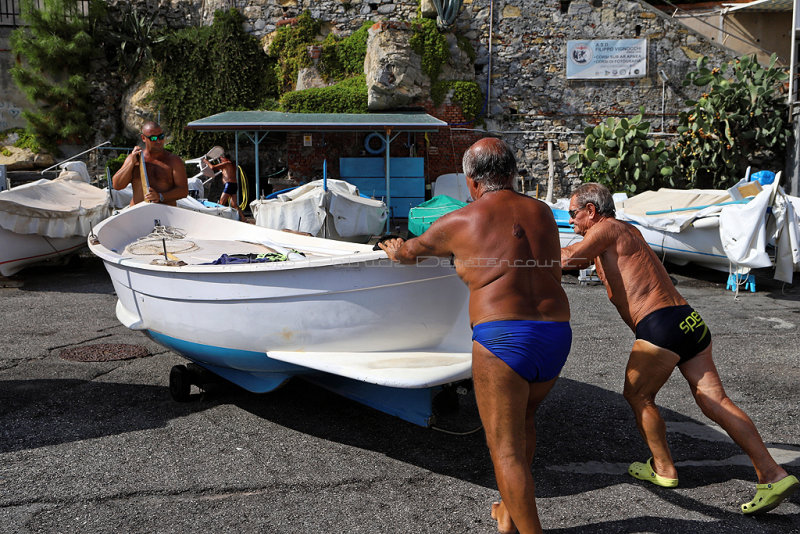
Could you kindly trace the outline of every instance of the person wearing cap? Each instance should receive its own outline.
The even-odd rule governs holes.
[[[112,185],[114,189],[121,190],[132,184],[133,195],[130,206],[144,201],[158,203],[163,203],[175,206],[178,199],[185,198],[188,194],[188,181],[183,160],[179,157],[164,149],[164,139],[165,135],[162,129],[157,123],[150,121],[144,124],[142,129],[141,138],[144,143],[144,149],[137,145],[126,158],[121,167],[112,178]],[[142,153],[144,157],[147,183],[144,184],[141,169],[141,163]]]

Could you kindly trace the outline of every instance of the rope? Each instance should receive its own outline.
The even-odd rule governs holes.
[[[437,431],[452,435],[460,436],[464,436],[473,434],[483,429],[483,425],[479,425],[478,427],[472,430],[464,432],[457,432],[448,430],[434,426],[431,426],[430,428]]]
[[[127,253],[135,255],[158,255],[162,254],[165,247],[169,253],[180,253],[190,251],[197,248],[196,244],[192,241],[185,240],[186,233],[176,227],[159,225],[154,227],[153,231],[149,234],[141,237],[127,246],[125,250]]]

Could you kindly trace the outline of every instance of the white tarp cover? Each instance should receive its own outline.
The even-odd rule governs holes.
[[[374,235],[381,234],[387,218],[387,209],[384,202],[360,197],[356,187],[343,180],[327,179],[328,192],[323,191],[323,180],[315,180],[272,199],[253,201],[250,206],[258,226],[281,230],[286,229],[308,233],[317,236],[349,238],[359,236]]]
[[[753,200],[746,204],[724,206],[720,216],[720,235],[724,252],[734,264],[755,268],[770,267],[772,262],[765,249],[768,242],[775,245],[775,271],[774,278],[788,283],[792,283],[793,271],[800,267],[800,255],[798,219],[792,203],[776,179],[772,184],[768,184]],[[768,215],[768,210],[771,206],[772,217]]]
[[[234,208],[222,206],[218,204],[214,206],[207,206],[202,202],[190,196],[185,197],[176,201],[178,207],[234,220],[239,220],[238,212]],[[126,187],[120,190],[111,189],[112,209],[123,209],[129,207],[133,194],[132,187],[129,183]],[[104,189],[106,195],[108,190]]]
[[[688,228],[694,220],[720,212],[723,207],[717,204],[733,201],[727,191],[692,189],[694,190],[679,190],[662,188],[656,191],[647,191],[616,204],[618,218],[622,220],[629,220],[646,227],[669,232],[680,232]],[[647,215],[647,212],[670,211],[669,213],[663,213]],[[703,209],[685,209],[699,207]]]
[[[88,235],[92,227],[110,215],[110,210],[108,196],[103,190],[86,183],[78,172],[64,170],[53,180],[43,179],[0,192],[0,227],[8,231],[20,234],[36,234],[52,238],[60,238]]]

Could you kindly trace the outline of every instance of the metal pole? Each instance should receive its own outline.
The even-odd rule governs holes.
[[[256,198],[261,200],[260,191],[260,181],[259,158],[259,145],[260,141],[267,136],[269,132],[265,132],[260,138],[258,134],[258,131],[254,131],[252,138],[249,134],[245,133],[248,137],[254,143],[255,153],[255,176]]]
[[[551,203],[553,202],[554,174],[553,142],[551,140],[547,142],[548,162],[548,186],[546,196],[546,202]]]
[[[6,165],[0,165],[0,191],[10,189],[10,184],[8,181],[6,169]]]
[[[492,65],[492,49],[493,27],[493,8],[494,0],[490,0],[489,25],[489,35],[488,58],[487,94],[486,101],[486,116],[491,118],[491,87]]]
[[[82,152],[53,165],[41,171],[40,170],[40,175],[64,163],[72,160],[82,155],[92,151],[100,147],[105,145],[110,144],[110,141],[106,141],[102,143]]]
[[[234,150],[235,162],[236,166],[234,172],[237,178],[237,184],[238,182],[240,187],[237,188],[237,205],[241,204],[241,199],[240,195],[244,195],[241,189],[242,184],[238,181],[239,175],[239,160],[238,153],[239,149],[238,142],[238,131],[234,135],[235,145]]]
[[[391,200],[390,183],[390,145],[391,141],[390,137],[391,133],[391,128],[385,128],[385,174],[386,196],[386,202],[388,210],[388,214],[386,224],[386,232],[390,233],[390,221],[392,214]]]
[[[790,175],[791,181],[791,195],[796,196],[800,193],[800,139],[797,135],[800,134],[800,113],[796,113],[796,96],[797,91],[796,82],[796,77],[798,73],[797,59],[797,51],[798,45],[797,38],[800,21],[798,18],[798,11],[800,7],[800,0],[794,0],[791,32],[791,44],[788,100],[789,120],[794,123],[795,133],[795,139],[794,152],[787,159],[792,162]]]

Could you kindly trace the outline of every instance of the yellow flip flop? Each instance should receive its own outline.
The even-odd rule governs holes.
[[[749,502],[741,505],[741,509],[744,514],[760,514],[771,510],[775,508],[784,500],[800,487],[800,481],[794,476],[790,475],[776,482],[765,484],[757,484],[757,492],[753,499]]]
[[[656,485],[663,487],[672,488],[677,487],[678,483],[678,479],[667,478],[657,474],[651,466],[652,457],[647,460],[647,463],[635,462],[630,465],[627,472],[636,479],[648,481]]]

